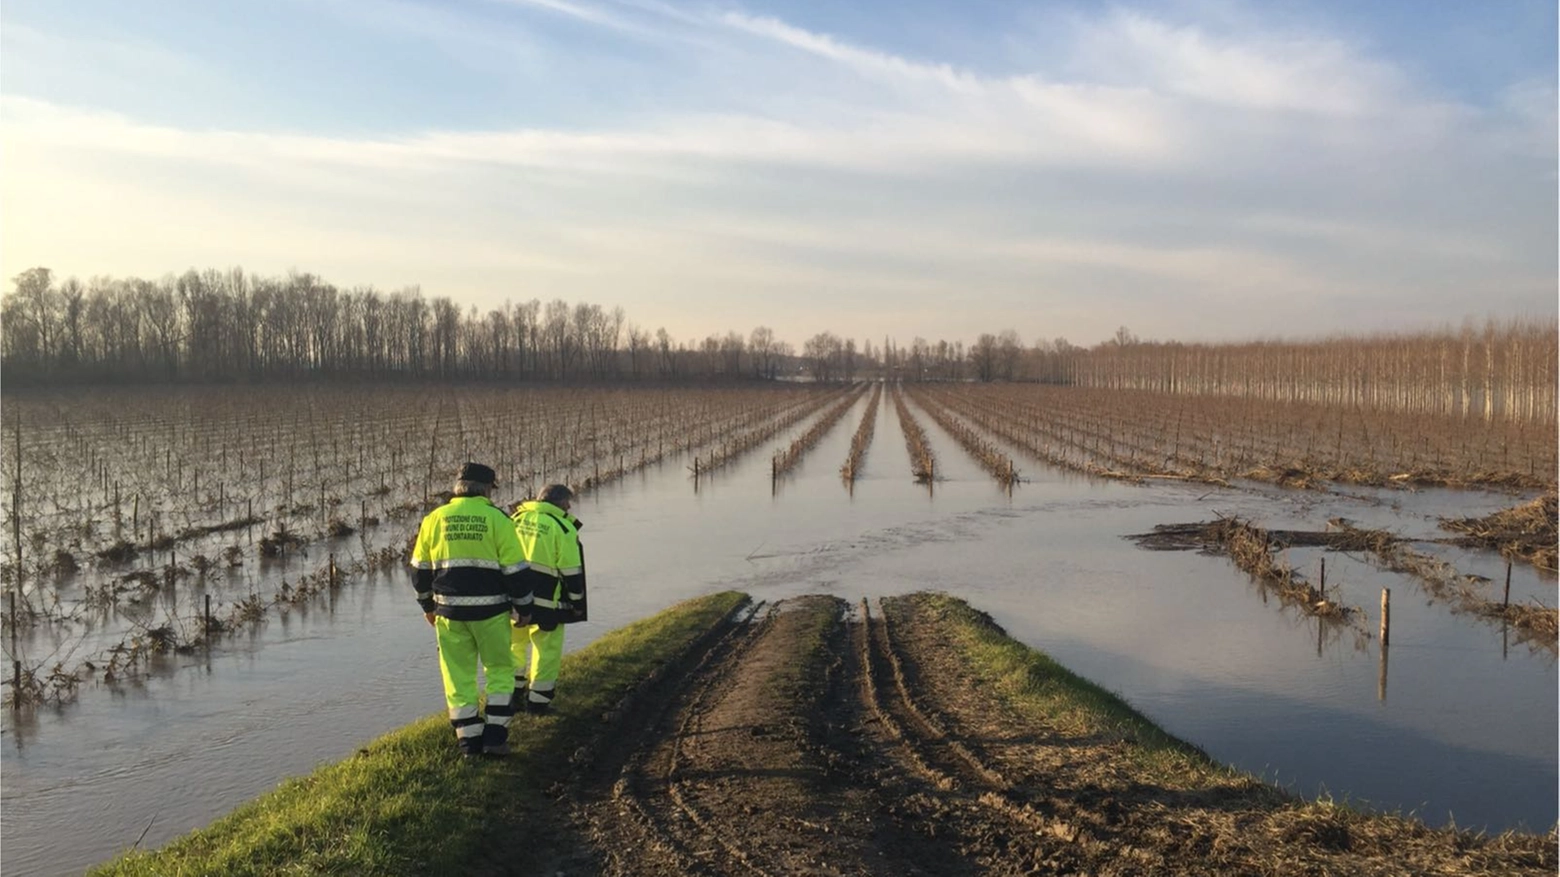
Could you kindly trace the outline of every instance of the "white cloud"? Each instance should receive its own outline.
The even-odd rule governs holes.
[[[1356,117],[1382,107],[1399,93],[1402,76],[1389,65],[1360,58],[1347,44],[1335,39],[1259,35],[1237,42],[1214,37],[1194,27],[1174,26],[1139,13],[1120,11],[1089,30],[1079,50],[1092,55],[1091,69],[1115,68],[1137,81],[1155,83],[1170,93],[1253,110],[1297,111]]]
[[[646,86],[684,89],[677,108],[590,116],[590,125],[522,124],[463,130],[410,124],[395,136],[345,137],[270,130],[206,130],[149,123],[122,111],[66,106],[7,93],[0,101],[6,271],[45,262],[63,273],[160,273],[196,262],[273,271],[297,264],[345,285],[414,283],[485,306],[505,297],[558,296],[625,306],[631,319],[693,336],[763,323],[810,334],[828,327],[827,308],[847,305],[843,335],[962,336],[1033,322],[1021,310],[1044,306],[1049,332],[1086,342],[1126,322],[1144,336],[1325,330],[1340,317],[1317,302],[1435,301],[1429,322],[1458,320],[1456,285],[1481,276],[1494,291],[1466,307],[1551,308],[1554,261],[1527,244],[1554,234],[1553,192],[1535,194],[1532,177],[1554,171],[1553,85],[1519,82],[1498,106],[1470,107],[1427,94],[1394,68],[1326,35],[1211,34],[1124,11],[1085,23],[1071,36],[1068,75],[1034,70],[977,73],[953,63],[927,62],[743,12],[697,14],[645,0],[600,7],[569,0],[506,0],[697,53],[716,46],[702,72],[719,71],[720,89],[671,80]],[[482,36],[483,23],[440,12],[437,37],[452,47]],[[914,324],[955,296],[976,302],[933,325]],[[399,26],[415,28],[423,12],[409,6]]]
[[[778,19],[728,12],[721,16],[721,21],[734,28],[756,35],[838,62],[867,75],[931,82],[959,93],[979,94],[985,91],[984,83],[977,77],[946,64],[927,64],[913,62],[891,54],[857,47],[824,34],[818,34],[788,25]]]

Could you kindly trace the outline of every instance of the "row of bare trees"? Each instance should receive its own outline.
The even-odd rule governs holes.
[[[1233,396],[1274,401],[1325,403],[1372,411],[1460,415],[1494,421],[1556,422],[1557,363],[1560,359],[1560,329],[1555,322],[1524,319],[1416,333],[1342,337],[1306,342],[1275,341],[1220,345],[1140,342],[1126,334],[1085,352],[1074,349],[1043,352],[1034,359],[1041,379],[1068,385],[1115,389],[1148,389],[1172,394]]]
[[[85,284],[73,277],[57,283],[49,268],[33,268],[13,278],[13,289],[0,300],[0,354],[8,384],[195,380],[266,380],[304,377],[410,377],[484,379],[673,379],[718,376],[775,378],[789,366],[795,351],[765,326],[746,336],[733,331],[692,342],[678,341],[663,328],[652,332],[628,322],[622,309],[560,300],[515,302],[483,312],[443,297],[425,298],[416,286],[385,293],[368,286],[342,290],[311,274],[294,272],[284,277],[259,277],[240,270],[191,272],[158,280],[94,278]]]
[[[1025,346],[1015,330],[981,334],[973,344],[915,337],[907,347],[887,337],[880,348],[820,331],[796,350],[763,325],[746,335],[733,331],[688,342],[629,323],[622,309],[560,300],[512,302],[485,312],[439,297],[426,300],[416,286],[386,293],[365,286],[343,291],[308,273],[259,278],[239,270],[190,272],[156,281],[98,278],[57,283],[48,268],[23,271],[0,302],[0,360],[8,384],[201,380],[283,380],[301,377],[394,377],[517,380],[668,380],[806,375],[822,383],[880,377],[908,381],[1033,381],[1074,386],[1329,404],[1374,411],[1449,414],[1495,420],[1555,423],[1560,330],[1553,321],[1527,319],[1400,335],[1343,336],[1321,340],[1212,344],[1142,341],[1125,327],[1090,349],[1056,338]]]

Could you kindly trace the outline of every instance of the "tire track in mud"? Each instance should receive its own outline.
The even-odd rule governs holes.
[[[707,869],[677,830],[663,803],[645,792],[643,785],[653,747],[637,743],[621,732],[633,727],[644,731],[651,744],[667,735],[666,728],[674,722],[679,690],[688,691],[688,680],[705,680],[693,691],[696,698],[713,674],[729,673],[735,656],[749,646],[774,613],[772,604],[761,621],[753,621],[765,607],[761,602],[740,617],[729,619],[666,673],[660,683],[639,693],[611,720],[590,768],[579,775],[569,796],[595,803],[576,809],[575,818],[585,836],[595,842],[602,856],[588,866],[592,873],[613,874],[659,873],[708,874],[723,873]],[[605,805],[590,791],[611,779]],[[611,824],[612,832],[604,833],[601,827]]]
[[[884,875],[977,874],[964,853],[947,845],[949,820],[956,815],[933,789],[905,783],[902,761],[886,750],[880,733],[870,730],[863,699],[867,662],[852,646],[859,625],[849,621],[850,606],[836,597],[816,596],[783,601],[745,629],[724,636],[692,663],[675,698],[665,700],[655,715],[632,716],[609,738],[619,741],[615,755],[597,760],[603,766],[569,793],[578,799],[575,820],[596,849],[589,863],[574,861],[595,874],[861,874]]]
[[[846,638],[846,604],[835,597],[814,596],[785,601],[771,615],[772,623],[736,652],[687,699],[677,735],[670,743],[664,778],[670,797],[693,826],[684,842],[707,853],[706,862],[720,873],[775,875],[798,874],[946,874],[954,860],[931,872],[900,851],[912,847],[893,824],[873,817],[888,808],[877,794],[879,771],[862,769],[874,756],[850,740],[860,703],[849,697],[857,671],[841,658]]]
[[[885,614],[862,601],[858,609],[832,596],[810,596],[755,609],[748,623],[734,623],[664,682],[668,693],[645,692],[651,701],[603,736],[607,748],[569,794],[577,800],[575,821],[594,847],[587,870],[604,874],[869,874],[873,875],[1018,873],[1076,866],[1080,859],[1070,851],[1079,831],[1070,823],[1041,812],[1014,794],[1015,781],[970,746],[915,694],[918,685]]]
[[[914,692],[919,687],[894,639],[891,623],[881,601],[876,616],[864,598],[857,640],[864,667],[861,690],[867,706],[877,717],[907,763],[937,789],[961,823],[965,852],[980,859],[984,871],[1026,873],[1037,867],[1074,867],[1072,846],[1082,833],[1073,822],[1047,815],[1014,793],[1021,783],[972,749],[934,709],[923,706]],[[1053,804],[1048,810],[1064,809]]]
[[[574,851],[525,873],[635,875],[889,875],[1240,873],[1410,873],[1392,864],[1406,853],[1437,865],[1456,856],[1402,847],[1435,839],[1421,829],[1360,822],[1351,827],[1326,810],[1289,809],[1275,791],[1238,775],[1171,785],[1138,762],[1135,744],[1111,730],[1079,731],[1024,712],[974,683],[937,610],[911,598],[892,597],[853,605],[835,596],[817,594],[752,606],[746,617],[734,612],[610,714],[593,741],[576,755],[577,771],[558,797],[573,823]],[[1526,862],[1496,850],[1485,862]],[[1495,873],[1476,866],[1448,874]]]
[[[772,626],[778,606],[771,606],[763,621],[763,627],[749,635],[728,654],[727,658],[714,668],[690,695],[666,756],[667,764],[659,773],[658,782],[664,784],[670,799],[676,806],[679,815],[692,822],[708,841],[712,841],[735,863],[739,864],[748,872],[767,877],[771,873],[757,864],[747,853],[741,841],[730,827],[719,824],[698,806],[696,792],[680,776],[689,757],[684,741],[695,738],[704,731],[704,720],[713,708],[712,697],[717,691],[726,690],[733,684],[732,676],[745,661],[754,644],[764,636]]]
[[[820,594],[754,607],[748,621],[733,623],[662,678],[664,692],[646,691],[638,708],[602,735],[606,750],[596,757],[594,776],[575,784],[576,823],[595,848],[584,872],[614,875],[729,874],[975,874],[1070,873],[1089,866],[1117,832],[1101,831],[1097,816],[1058,796],[1043,795],[1044,777],[1012,763],[1040,761],[1024,755],[999,759],[982,752],[978,729],[966,728],[948,699],[948,684],[928,685],[920,651],[932,645],[900,643],[893,612]]]

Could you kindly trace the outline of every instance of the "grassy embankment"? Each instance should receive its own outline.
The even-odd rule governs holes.
[[[467,764],[456,756],[453,734],[441,712],[371,742],[351,758],[286,783],[209,826],[178,839],[157,852],[133,852],[90,872],[94,875],[295,875],[318,874],[395,875],[485,873],[483,863],[524,861],[524,827],[548,823],[557,807],[546,791],[568,775],[571,753],[602,730],[601,716],[657,668],[664,667],[747,599],[742,593],[727,592],[688,601],[609,634],[564,660],[558,710],[547,718],[516,717],[510,758]]]
[[[899,597],[915,608],[916,623],[946,631],[977,686],[991,691],[1067,750],[1079,777],[1096,792],[1107,789],[1134,808],[1158,815],[1169,847],[1196,851],[1198,873],[1317,874],[1333,873],[1478,875],[1555,873],[1558,864],[1555,828],[1543,835],[1508,832],[1496,836],[1452,827],[1432,830],[1413,817],[1371,812],[1335,800],[1301,800],[1252,776],[1215,763],[1201,751],[1166,733],[1117,697],[1010,637],[985,614],[958,600],[936,592]],[[1166,806],[1176,798],[1193,806]]]
[[[601,718],[650,675],[659,673],[747,599],[730,591],[681,604],[604,637],[565,661],[568,695],[555,715],[539,721],[519,719],[513,757],[466,766],[454,756],[452,738],[443,716],[430,717],[375,741],[353,757],[284,786],[154,853],[132,853],[93,872],[102,875],[291,874],[395,875],[484,873],[496,869],[528,874],[542,865],[546,854],[528,844],[527,827],[540,839],[565,816],[549,791],[568,778],[571,754],[603,733],[621,733]],[[1042,654],[1007,637],[986,615],[945,594],[912,595],[920,621],[938,627],[978,686],[1030,718],[1079,760],[1095,760],[1100,788],[1121,784],[1153,793],[1137,802],[1200,849],[1196,856],[1205,872],[1242,871],[1261,861],[1260,873],[1323,873],[1340,864],[1363,873],[1541,873],[1555,866],[1554,836],[1505,834],[1494,838],[1455,829],[1429,829],[1412,819],[1365,813],[1335,802],[1298,800],[1248,775],[1214,763],[1198,750],[1164,732],[1111,693],[1071,673]],[[798,642],[798,656],[824,660],[823,627]],[[1167,810],[1156,789],[1196,804],[1196,813]]]

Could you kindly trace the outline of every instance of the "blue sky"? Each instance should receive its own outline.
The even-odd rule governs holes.
[[[1143,338],[1213,340],[1409,329],[1496,317],[1556,315],[1556,5],[1552,2],[1269,2],[675,3],[668,0],[272,0],[268,2],[6,2],[0,9],[0,263],[5,278],[38,264],[68,275],[157,276],[195,266],[315,271],[340,286],[410,286],[486,308],[507,299],[556,298],[623,307],[632,322],[686,339],[767,325],[795,345],[825,329],[847,337],[968,340],[985,331],[1095,343],[1125,323]]]

